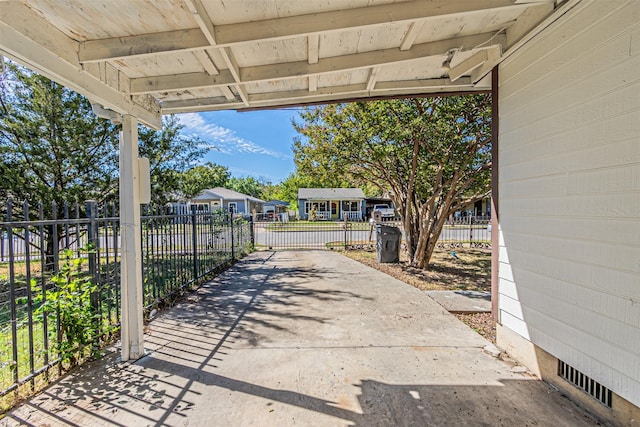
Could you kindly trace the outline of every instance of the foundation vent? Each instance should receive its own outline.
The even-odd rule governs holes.
[[[610,408],[612,407],[612,391],[588,376],[562,361],[558,360],[558,375],[585,392],[597,400],[604,405]]]

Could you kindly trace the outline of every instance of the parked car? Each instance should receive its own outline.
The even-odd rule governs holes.
[[[395,218],[395,212],[394,208],[390,208],[388,204],[375,204],[372,210],[372,218],[376,218],[379,215],[382,220],[389,220]]]

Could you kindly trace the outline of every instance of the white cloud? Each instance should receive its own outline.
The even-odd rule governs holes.
[[[187,113],[178,115],[181,124],[184,125],[184,132],[190,135],[199,137],[205,142],[208,148],[215,149],[225,154],[244,153],[261,154],[277,158],[286,159],[291,159],[290,155],[274,151],[238,136],[233,130],[219,126],[213,123],[207,123],[199,113]]]

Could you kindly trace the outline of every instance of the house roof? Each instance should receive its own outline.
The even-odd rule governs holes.
[[[167,0],[156,2],[145,0],[1,0],[0,5],[0,51],[5,55],[85,95],[94,102],[121,113],[131,114],[150,126],[160,127],[160,114],[227,109],[253,109],[367,98],[486,91],[491,83],[487,75],[502,59],[527,41],[534,28],[566,3],[549,0],[480,0],[466,1],[328,0],[322,1],[292,0]]]
[[[271,205],[276,206],[289,207],[289,203],[279,200],[272,200],[265,202],[265,205]]]
[[[358,188],[300,188],[298,191],[298,199],[305,199],[310,200],[314,199],[331,200],[345,200],[364,199],[365,197],[362,189]]]
[[[263,200],[232,190],[221,187],[215,187],[217,188],[203,190],[202,192],[192,199],[193,201],[204,200],[216,199],[233,200],[243,200],[247,199],[254,202],[264,204],[265,202]]]

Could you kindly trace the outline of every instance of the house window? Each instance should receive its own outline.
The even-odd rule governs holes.
[[[305,213],[307,213],[307,214],[315,207],[317,210],[317,204],[315,203],[309,202],[305,202]]]
[[[343,201],[342,204],[342,210],[348,212],[356,212],[360,210],[359,207],[359,203],[356,201]]]
[[[233,213],[237,213],[237,203],[235,202],[229,202],[228,207],[229,211]]]
[[[319,202],[305,202],[305,213],[307,213],[308,214],[310,210],[314,208],[319,212],[325,212],[329,210],[330,204],[328,201],[323,201]]]

